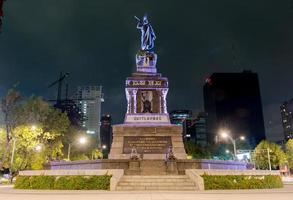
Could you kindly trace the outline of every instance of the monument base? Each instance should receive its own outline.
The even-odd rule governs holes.
[[[187,156],[185,151],[183,142],[182,137],[182,127],[180,126],[168,124],[169,125],[150,125],[146,124],[134,125],[123,124],[119,125],[113,125],[113,140],[109,156],[109,159],[130,159],[131,152],[135,148],[138,154],[138,157],[142,159],[165,159],[169,148],[172,147],[173,152],[174,156],[178,159],[186,159]]]

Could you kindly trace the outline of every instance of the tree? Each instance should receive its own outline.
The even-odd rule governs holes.
[[[40,132],[39,141],[41,143],[46,147],[46,156],[50,159],[52,159],[62,155],[62,150],[61,152],[62,144],[61,139],[67,131],[70,123],[66,114],[61,112],[59,109],[56,109],[47,102],[40,97],[32,96],[23,101],[21,105],[16,109],[15,115],[19,116],[18,120],[20,125],[27,125],[31,127],[34,126]]]
[[[93,150],[92,151],[92,159],[99,159],[103,158],[103,154],[102,151],[98,150],[100,149],[95,149]]]
[[[233,146],[229,144],[217,143],[219,144],[214,144],[212,147],[212,149],[213,155],[215,159],[224,160],[232,160],[233,158],[233,151],[232,151],[228,149],[233,149]],[[227,150],[229,150],[228,154],[227,151]]]
[[[201,145],[197,145],[194,141],[187,141],[184,143],[187,154],[191,156],[196,159],[206,159],[211,158],[211,153],[209,149],[210,148],[199,146]]]
[[[279,169],[279,166],[285,162],[286,162],[286,155],[279,145],[264,140],[260,142],[254,150],[254,152],[252,158],[257,168],[264,169],[269,169],[269,158],[268,156],[270,156],[270,161],[272,170],[273,169]]]
[[[0,130],[0,158],[3,158],[3,156],[6,146],[6,133],[3,127],[1,127]],[[2,167],[2,162],[0,162],[0,171],[1,169],[3,166]]]
[[[290,168],[293,169],[293,139],[289,139],[286,144],[286,152],[287,158],[289,165]]]
[[[96,150],[98,148],[99,142],[96,136],[97,135],[90,135],[85,133],[87,132],[83,131],[75,132],[74,131],[70,133],[67,134],[71,135],[71,139],[69,140],[71,147],[70,159],[73,160],[87,160],[92,158],[95,159],[99,157],[99,153],[93,151]],[[80,138],[84,138],[86,139],[86,143],[84,144],[80,144],[79,141]],[[67,149],[65,149],[63,150],[67,152],[68,154]],[[65,138],[68,137],[67,135]]]
[[[70,123],[66,114],[55,108],[41,98],[32,96],[28,98],[24,98],[16,104],[13,104],[13,109],[9,109],[9,115],[13,122],[13,126],[11,126],[10,120],[7,120],[9,127],[9,149],[14,151],[13,166],[10,166],[14,172],[25,169],[38,169],[42,168],[42,164],[47,160],[56,159],[62,155],[62,149],[63,145],[61,140],[63,135],[66,133]],[[41,151],[36,151],[36,147],[41,145],[42,147]],[[9,165],[9,159],[5,161]]]
[[[6,147],[3,150],[1,162],[3,164],[7,161],[9,152],[10,152],[10,142],[12,138],[13,130],[17,125],[18,121],[17,120],[16,115],[14,115],[16,107],[17,107],[21,99],[21,94],[17,91],[13,89],[12,89],[7,92],[7,93],[1,100],[1,110],[4,116],[4,124],[6,133],[4,134],[6,135],[5,140],[5,144],[2,144]],[[1,164],[0,167],[1,169]]]

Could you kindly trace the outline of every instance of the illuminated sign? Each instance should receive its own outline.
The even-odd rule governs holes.
[[[168,115],[160,114],[137,114],[133,115],[127,114],[125,118],[125,123],[169,123],[169,119]]]

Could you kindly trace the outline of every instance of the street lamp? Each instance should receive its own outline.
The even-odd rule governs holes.
[[[36,151],[40,152],[42,150],[42,146],[41,145],[37,145],[35,148]]]
[[[229,135],[229,131],[225,130],[223,130],[220,132],[220,136],[223,138],[228,138],[231,142],[233,146],[234,154],[234,160],[236,160],[237,156],[236,141],[240,139],[241,140],[245,140],[245,137],[243,136],[238,137],[240,138],[234,139]]]
[[[85,137],[81,137],[80,139],[79,137],[79,142],[80,144],[84,144],[88,142],[87,141]]]
[[[256,153],[261,152],[266,152],[267,153],[268,165],[270,172],[272,169],[271,163],[270,152],[271,152],[273,151],[269,148],[264,148],[266,149],[259,149],[259,151],[255,152],[257,151],[253,151]],[[255,161],[254,164],[255,166]]]
[[[79,143],[83,145],[87,143],[87,141],[86,137],[80,137],[78,140]],[[72,143],[68,143],[68,153],[67,158],[69,162],[70,160],[71,147]]]
[[[104,155],[106,151],[107,147],[105,144],[103,145],[102,146],[102,157],[104,160]]]
[[[36,125],[32,125],[31,128],[32,131],[34,131],[38,128],[37,127]]]

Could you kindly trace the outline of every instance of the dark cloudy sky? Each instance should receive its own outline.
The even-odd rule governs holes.
[[[3,32],[0,36],[0,95],[4,94],[14,83],[19,82],[19,89],[26,95],[34,94],[43,96],[47,98],[54,98],[55,90],[46,88],[48,84],[56,79],[61,70],[72,73],[68,81],[72,91],[79,85],[103,85],[106,101],[103,105],[103,112],[112,114],[115,122],[121,122],[126,108],[124,89],[125,78],[131,74],[135,66],[135,54],[139,47],[139,35],[133,15],[140,16],[147,12],[157,35],[156,50],[159,56],[158,65],[158,71],[169,78],[170,86],[168,97],[169,111],[173,109],[191,109],[197,111],[203,108],[202,86],[206,77],[213,72],[240,72],[244,69],[251,70],[259,74],[266,126],[268,135],[277,137],[281,132],[281,126],[279,110],[280,103],[293,97],[293,0],[287,0],[152,0],[6,0],[5,5],[5,15]],[[233,57],[232,44],[234,44],[234,51],[236,64],[233,66]]]

